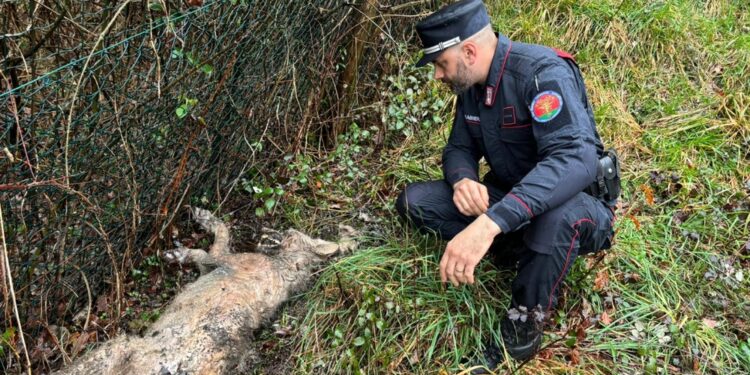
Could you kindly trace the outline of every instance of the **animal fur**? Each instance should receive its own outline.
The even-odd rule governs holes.
[[[341,227],[342,239],[337,243],[312,238],[295,230],[287,230],[281,237],[278,253],[273,256],[256,253],[229,253],[230,234],[227,226],[206,210],[195,208],[193,214],[202,227],[214,234],[215,240],[209,251],[180,247],[165,253],[169,261],[198,264],[203,276],[179,293],[158,320],[140,337],[122,336],[110,341],[71,364],[57,374],[146,374],[171,375],[184,374],[232,374],[249,372],[254,354],[251,343],[252,332],[260,327],[290,295],[302,289],[311,276],[312,267],[334,255],[348,252],[354,248],[354,230],[349,227]]]

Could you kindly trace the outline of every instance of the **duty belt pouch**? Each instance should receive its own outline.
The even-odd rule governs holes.
[[[599,195],[612,205],[619,196],[621,191],[620,167],[617,152],[613,149],[609,149],[605,151],[604,155],[599,161],[596,184]]]

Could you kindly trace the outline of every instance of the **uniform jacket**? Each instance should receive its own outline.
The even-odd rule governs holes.
[[[486,84],[474,86],[458,97],[453,128],[443,154],[443,170],[445,179],[451,186],[463,178],[479,181],[478,162],[483,156],[492,170],[489,182],[509,192],[504,198],[489,208],[487,215],[506,233],[514,231],[533,218],[563,203],[595,181],[599,156],[603,155],[603,145],[597,132],[593,114],[580,71],[570,55],[548,47],[509,41],[507,37],[500,35]],[[556,116],[545,118],[541,99],[557,98]]]

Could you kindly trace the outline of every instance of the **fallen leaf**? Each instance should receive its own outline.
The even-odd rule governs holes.
[[[690,211],[689,211],[685,209],[677,211],[673,214],[672,219],[674,224],[677,225],[684,223],[690,216]]]
[[[582,304],[581,315],[584,319],[588,319],[592,314],[592,308],[589,302],[584,298],[583,300],[582,298]]]
[[[553,354],[554,353],[550,350],[546,349],[541,351],[537,354],[536,358],[544,360],[548,360],[552,358]]]
[[[750,241],[747,241],[742,247],[740,250],[741,254],[744,255],[750,255]]]
[[[604,269],[597,272],[594,284],[593,290],[595,291],[599,291],[603,290],[608,286],[609,282],[609,275],[608,270]]]
[[[628,214],[628,218],[633,222],[635,226],[638,231],[641,229],[641,225],[639,220],[633,215],[632,214]]]
[[[89,341],[91,337],[91,335],[87,332],[83,332],[73,340],[72,356],[75,357],[86,345]]]
[[[578,342],[582,342],[586,338],[587,334],[586,335],[585,327],[582,326],[584,325],[579,325],[576,329],[576,337]]]
[[[607,325],[611,324],[611,319],[606,311],[602,312],[600,320],[603,325]]]
[[[641,276],[639,274],[635,273],[626,272],[622,277],[623,282],[628,283],[636,283],[640,281],[641,280]]]
[[[645,197],[646,203],[650,206],[654,205],[654,194],[653,190],[650,186],[643,184],[640,187],[643,192]]]
[[[718,325],[718,322],[714,320],[705,318],[702,321],[704,325],[705,325],[709,328],[713,329],[714,328]]]
[[[109,303],[108,296],[106,295],[102,295],[98,297],[96,305],[97,307],[97,311],[100,312],[107,312],[109,308]]]
[[[641,332],[643,332],[645,328],[645,326],[642,322],[638,321],[635,322],[635,327],[636,331]]]
[[[408,358],[410,365],[414,365],[418,363],[420,359],[419,354],[417,351],[414,351]]]
[[[574,349],[569,352],[570,363],[573,365],[578,365],[580,362],[580,355],[578,349]]]
[[[650,175],[650,179],[653,184],[656,185],[660,185],[665,179],[664,175],[661,172],[657,171],[651,171],[649,175]]]

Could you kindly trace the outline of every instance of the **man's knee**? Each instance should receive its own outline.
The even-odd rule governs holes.
[[[524,241],[528,247],[538,252],[548,254],[560,253],[564,255],[568,249],[577,244],[586,252],[599,250],[603,242],[598,238],[608,234],[611,227],[611,212],[600,202],[582,193],[560,206],[548,211],[532,220],[524,236]]]
[[[421,223],[451,216],[451,213],[446,211],[454,210],[452,202],[452,193],[450,187],[442,180],[436,181],[428,181],[409,184],[399,195],[395,203],[395,207],[399,215],[404,219],[417,223]]]
[[[557,248],[567,247],[570,241],[570,227],[571,223],[570,212],[563,207],[558,207],[534,218],[524,232],[524,236],[523,240],[526,246],[538,253],[545,254],[553,254]]]

